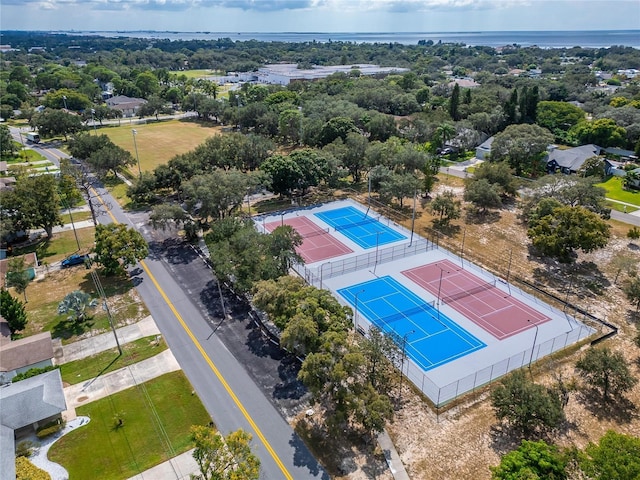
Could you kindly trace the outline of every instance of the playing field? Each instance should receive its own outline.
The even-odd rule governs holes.
[[[297,249],[306,264],[295,266],[296,271],[311,285],[330,290],[339,301],[354,310],[354,328],[364,334],[373,326],[394,338],[406,357],[400,366],[405,375],[437,405],[442,405],[471,390],[590,336],[595,331],[566,312],[558,310],[477,266],[434,244],[362,205],[349,199],[315,206],[255,217],[256,226],[266,233],[281,225],[289,225],[298,231],[305,241]]]
[[[185,153],[193,149],[209,137],[221,133],[221,127],[204,126],[193,121],[181,120],[170,120],[158,122],[152,122],[145,124],[129,123],[129,119],[123,119],[120,126],[101,128],[99,132],[107,135],[115,144],[128,151],[136,158],[136,149],[134,143],[133,129],[136,129],[135,141],[142,171],[151,171],[160,164],[165,164],[176,155]],[[132,172],[137,174],[137,164],[130,168]]]

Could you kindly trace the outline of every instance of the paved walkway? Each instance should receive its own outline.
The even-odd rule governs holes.
[[[393,443],[386,430],[384,430],[378,434],[378,443],[382,450],[389,468],[395,480],[411,480],[397,452]]]
[[[67,422],[64,428],[59,432],[44,439],[38,439],[35,434],[25,440],[30,440],[35,444],[39,445],[33,452],[29,459],[33,464],[49,473],[51,480],[68,480],[69,475],[65,468],[59,464],[49,460],[47,456],[50,448],[60,437],[69,432],[88,423],[90,421],[89,417],[78,417]]]
[[[192,454],[194,450],[189,450],[171,459],[128,479],[129,480],[155,480],[159,479],[168,480],[174,479],[181,480],[191,479],[191,474],[199,474],[199,468]]]
[[[55,363],[58,365],[72,361],[88,357],[109,349],[116,348],[116,342],[112,332],[102,334],[98,335],[56,348],[54,352],[55,358]],[[147,316],[146,318],[134,324],[116,329],[117,336],[120,343],[122,345],[144,337],[161,334],[151,316]]]
[[[64,388],[64,391],[68,409],[74,409],[79,406],[105,397],[153,379],[166,373],[180,370],[180,367],[171,350],[165,350],[158,355],[99,377],[74,385]]]

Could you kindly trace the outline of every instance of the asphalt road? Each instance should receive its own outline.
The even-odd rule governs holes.
[[[197,255],[188,253],[185,249],[171,261],[163,250],[151,249],[150,255],[134,271],[134,283],[177,360],[219,429],[225,433],[241,428],[252,434],[256,453],[261,461],[261,479],[329,479],[328,475],[315,459],[278,410],[272,396],[268,398],[255,382],[247,369],[250,365],[243,365],[225,345],[212,326],[215,315],[207,319],[207,311],[203,312],[198,303],[200,295],[179,281],[190,271],[189,278],[198,279],[195,285],[206,286],[213,278],[206,265]],[[118,222],[133,226],[149,237],[150,231],[145,224],[143,215],[126,215],[105,189],[98,186],[96,190],[105,203],[111,206],[109,215],[98,216],[101,223]],[[182,266],[182,273],[179,277],[169,266],[176,261]],[[65,158],[66,154],[51,148],[48,153],[57,158]]]

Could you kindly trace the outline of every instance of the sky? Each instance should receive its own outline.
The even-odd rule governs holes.
[[[442,32],[556,30],[609,30],[640,29],[640,0],[329,0],[0,0],[0,30],[91,31],[120,31],[143,30],[192,32],[200,31],[217,32]]]

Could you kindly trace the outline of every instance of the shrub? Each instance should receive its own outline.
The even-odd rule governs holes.
[[[40,439],[45,438],[58,432],[64,428],[66,422],[61,420],[57,420],[47,424],[41,428],[36,432],[36,436]]]
[[[634,226],[627,232],[627,237],[633,240],[636,240],[640,238],[640,230],[639,228]]]
[[[37,467],[32,463],[25,457],[18,457],[16,460],[16,480],[51,480],[51,476],[45,471]]]
[[[16,448],[16,452],[15,453],[16,457],[29,457],[33,453],[33,449],[36,445],[32,442],[27,440],[19,443]]]
[[[48,366],[41,368],[33,368],[26,371],[17,375],[12,379],[12,383],[15,383],[25,379],[45,373],[59,368],[59,366]]]

